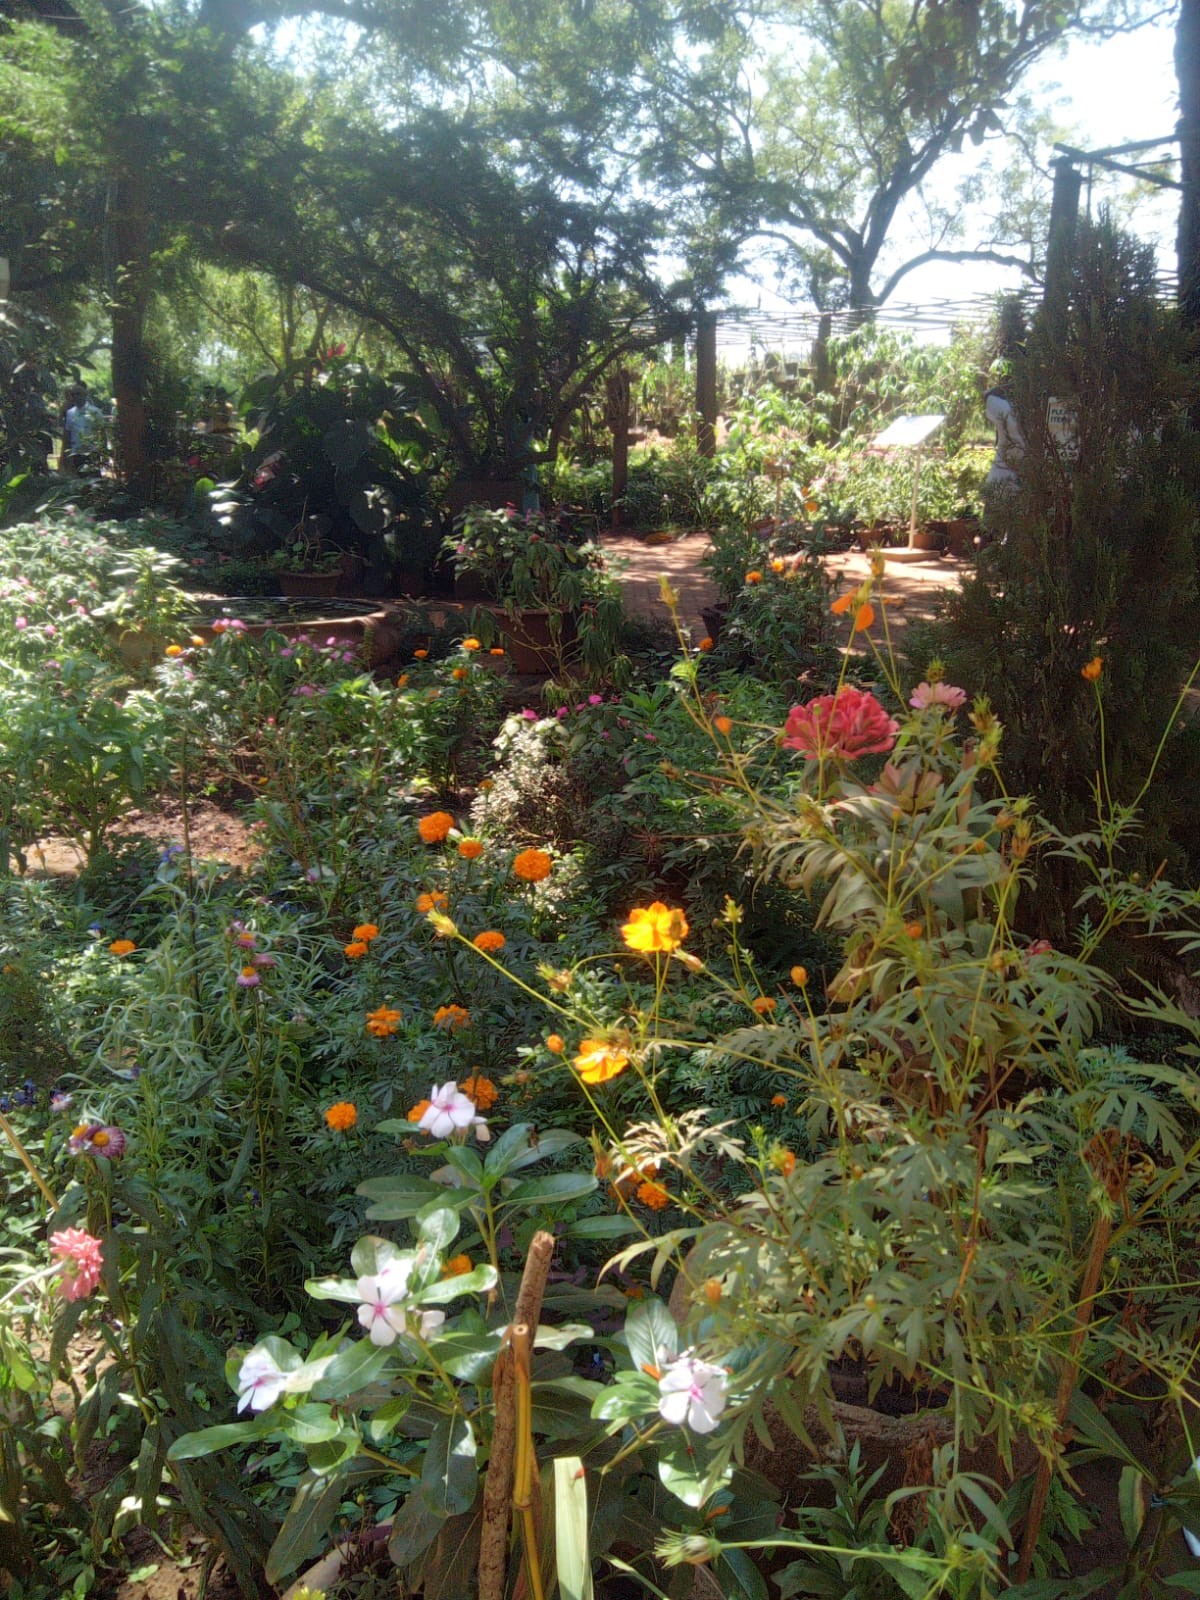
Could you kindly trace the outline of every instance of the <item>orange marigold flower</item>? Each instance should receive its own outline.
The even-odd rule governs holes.
[[[707,653],[713,649],[715,642],[711,636],[704,636],[698,643],[697,647],[699,651]]]
[[[426,1098],[416,1103],[406,1114],[406,1120],[411,1123],[419,1123],[427,1110],[429,1110],[431,1102]]]
[[[347,1131],[356,1125],[358,1118],[357,1108],[352,1102],[338,1102],[329,1107],[324,1113],[324,1119],[331,1130],[338,1131]]]
[[[205,648],[207,643],[204,637],[198,635],[194,635],[189,637],[189,643],[193,648],[200,649]]]
[[[871,627],[875,619],[875,612],[873,607],[869,602],[865,602],[856,610],[853,626],[853,632],[863,631]]]
[[[454,680],[459,681],[466,679],[469,675],[469,670],[465,667],[457,667],[452,670],[451,676]]]
[[[397,686],[403,689],[407,687],[409,682],[409,673],[402,673],[397,679]]]
[[[170,658],[175,658],[183,655],[183,647],[177,644],[173,644],[166,647],[164,654]]]
[[[476,1072],[459,1085],[461,1092],[465,1094],[473,1101],[480,1112],[486,1112],[498,1102],[499,1094],[495,1082]]]
[[[714,720],[714,726],[718,732],[727,737],[732,732],[733,726],[733,721],[728,715],[718,715]]]
[[[664,903],[655,901],[648,908],[636,908],[630,914],[630,919],[621,929],[623,939],[629,949],[642,953],[668,953],[679,948],[690,930],[682,910],[668,908]]]
[[[776,1002],[774,998],[769,996],[759,996],[751,1002],[751,1009],[761,1016],[770,1015],[776,1008]]]
[[[483,852],[483,844],[479,839],[471,837],[462,839],[457,846],[457,852],[460,857],[467,860],[477,859]]]
[[[786,564],[785,560],[781,557],[773,557],[770,562],[770,566],[773,573],[780,574],[784,572]]]
[[[451,1258],[445,1262],[441,1274],[442,1278],[452,1278],[470,1273],[473,1269],[473,1264],[469,1255],[462,1253]]]
[[[565,1042],[561,1035],[555,1034],[550,1034],[545,1041],[547,1050],[556,1055],[562,1054],[565,1048]]]
[[[474,652],[480,650],[481,646],[480,639],[473,637],[466,637],[461,642],[461,648],[469,652]]]
[[[385,1038],[394,1034],[401,1019],[401,1012],[397,1009],[382,1005],[367,1015],[365,1029],[375,1038]]]
[[[534,848],[529,848],[518,853],[511,864],[514,875],[523,880],[532,883],[540,882],[550,875],[553,865],[552,859],[547,852]]]
[[[368,954],[368,942],[360,940],[354,940],[344,945],[344,954],[348,959],[357,960]]]
[[[761,583],[763,578],[763,573],[755,568],[745,573],[744,582],[749,585],[757,585]]]
[[[917,939],[921,938],[924,931],[923,924],[919,921],[912,921],[905,924],[904,929],[905,934],[910,938]]]
[[[1102,674],[1103,658],[1097,655],[1090,660],[1081,670],[1081,677],[1090,682],[1096,682]]]
[[[418,896],[414,906],[419,913],[425,914],[435,909],[448,905],[448,897],[443,891],[433,891],[431,892],[423,892]]]
[[[351,933],[353,941],[370,942],[379,936],[379,927],[372,923],[363,923],[355,926]]]
[[[670,1203],[670,1194],[664,1185],[656,1181],[648,1180],[638,1186],[636,1193],[637,1199],[646,1207],[653,1210],[660,1210],[666,1208]]]
[[[855,591],[847,591],[832,602],[831,611],[836,615],[841,616],[848,612],[855,599]]]
[[[626,1069],[630,1061],[627,1052],[601,1040],[583,1039],[574,1060],[574,1067],[582,1081],[589,1084],[601,1084],[614,1078]]]
[[[782,1108],[786,1107],[787,1101],[787,1097],[782,1094],[777,1094],[771,1097],[770,1103],[772,1107],[778,1108]]]
[[[419,819],[417,825],[418,832],[422,840],[428,844],[444,842],[454,825],[454,818],[449,812],[437,811]]]
[[[808,976],[807,969],[802,965],[796,965],[791,968],[790,974],[792,982],[798,987],[802,988],[806,987],[808,980]]]
[[[505,650],[501,647],[491,647],[489,650],[489,655],[495,658],[499,658],[505,656]]]
[[[472,942],[476,948],[485,953],[496,953],[503,949],[506,942],[505,937],[501,932],[494,930],[485,930],[475,936]]]
[[[109,946],[109,952],[119,957],[132,953],[137,949],[136,942],[125,938],[112,941]]]
[[[413,651],[414,659],[423,660],[427,658],[429,654],[428,649],[420,648]]]
[[[470,1025],[470,1014],[465,1008],[455,1002],[436,1008],[433,1017],[434,1027],[443,1028],[449,1032],[458,1031]]]

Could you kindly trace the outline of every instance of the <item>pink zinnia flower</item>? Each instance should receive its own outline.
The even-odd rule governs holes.
[[[794,706],[789,713],[784,730],[783,745],[812,758],[826,757],[853,760],[868,754],[889,752],[894,744],[900,727],[872,694],[844,685],[835,696],[821,696],[803,706]]]
[[[958,710],[966,701],[966,692],[961,688],[941,682],[932,684],[922,681],[914,690],[909,700],[909,705],[914,709],[923,710],[933,706],[944,706],[951,710]]]
[[[102,1242],[83,1229],[70,1228],[53,1234],[50,1239],[50,1252],[53,1260],[63,1263],[59,1286],[62,1297],[69,1302],[87,1298],[99,1283],[102,1265]]]

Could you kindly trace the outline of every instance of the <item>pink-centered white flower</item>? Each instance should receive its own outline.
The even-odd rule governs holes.
[[[684,1353],[667,1366],[659,1380],[659,1414],[666,1421],[677,1426],[685,1426],[695,1433],[707,1434],[715,1429],[727,1403],[727,1377],[723,1369]]]
[[[958,710],[965,702],[967,697],[964,689],[938,681],[933,684],[923,681],[914,690],[908,702],[913,709],[922,710],[935,706],[943,706],[951,710]]]
[[[371,1342],[378,1346],[390,1346],[407,1326],[406,1302],[412,1269],[412,1260],[393,1261],[379,1273],[357,1278],[356,1289],[359,1298],[358,1321],[367,1331]]]
[[[242,1363],[237,1376],[238,1412],[248,1407],[254,1411],[266,1410],[287,1390],[288,1375],[282,1371],[269,1351],[264,1348],[257,1347],[248,1352]]]
[[[450,1137],[457,1131],[472,1127],[485,1126],[485,1120],[478,1116],[476,1107],[472,1100],[458,1089],[457,1081],[431,1087],[428,1106],[417,1123],[419,1127],[437,1140]]]
[[[99,1283],[103,1261],[101,1241],[80,1228],[68,1228],[50,1236],[50,1253],[53,1260],[63,1264],[58,1286],[62,1297],[68,1301],[78,1301],[87,1298]]]

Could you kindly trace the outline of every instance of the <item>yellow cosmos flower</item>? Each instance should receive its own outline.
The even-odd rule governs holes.
[[[588,1084],[601,1084],[619,1075],[629,1066],[629,1057],[627,1052],[601,1040],[583,1039],[574,1060],[574,1067],[582,1081]]]
[[[668,908],[665,904],[656,901],[646,908],[634,909],[630,915],[630,921],[622,926],[622,936],[628,948],[641,953],[671,952],[679,948],[690,930],[682,910]]]

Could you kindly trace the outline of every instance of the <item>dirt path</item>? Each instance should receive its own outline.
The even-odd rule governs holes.
[[[660,578],[665,575],[680,596],[680,618],[698,640],[707,632],[700,612],[718,601],[718,590],[701,563],[710,542],[706,533],[694,531],[665,544],[632,535],[603,534],[600,542],[605,551],[623,562],[621,580],[628,608],[634,613],[664,620],[668,613],[660,597]],[[889,625],[899,634],[908,620],[934,616],[938,592],[956,585],[967,564],[934,556],[925,556],[918,561],[889,561],[883,590],[890,603]],[[826,559],[826,568],[834,578],[837,592],[862,583],[870,574],[870,557],[859,551],[836,553]],[[839,625],[844,643],[849,637],[849,619]]]

